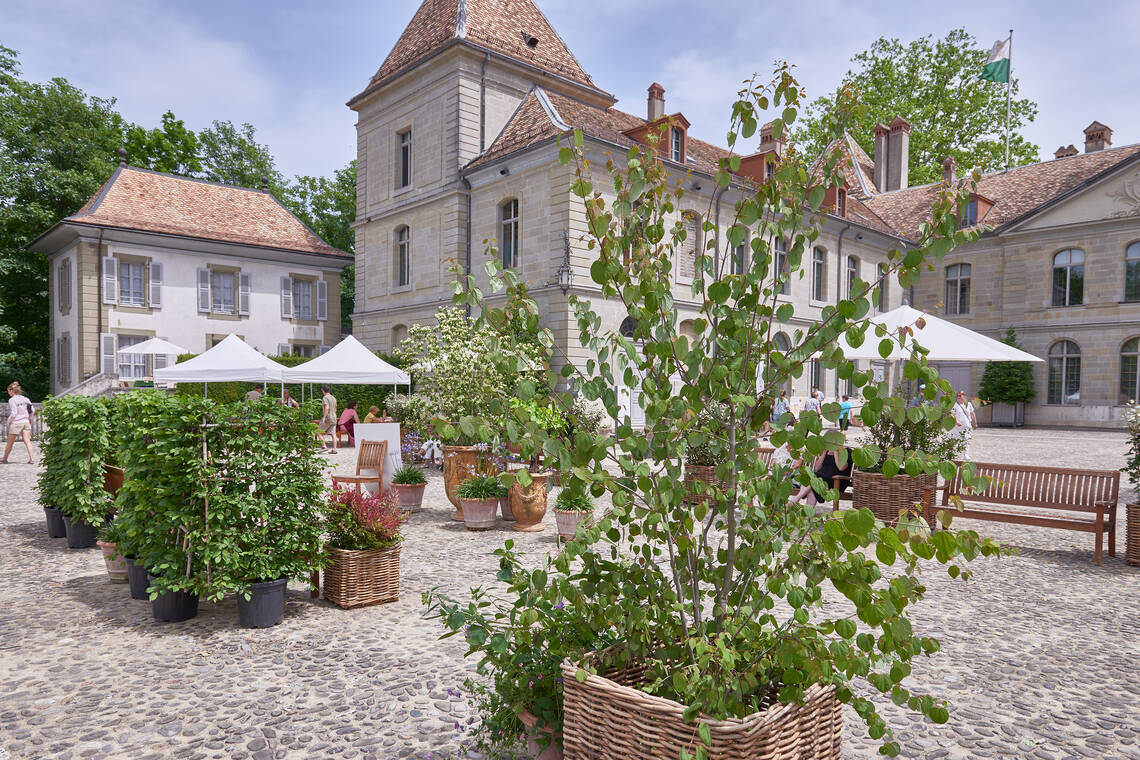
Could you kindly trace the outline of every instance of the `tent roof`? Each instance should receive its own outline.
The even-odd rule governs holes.
[[[280,382],[285,367],[264,356],[235,335],[231,334],[214,347],[191,359],[172,366],[155,370],[154,375],[155,380],[165,382],[220,382],[225,381]]]
[[[881,324],[894,334],[902,327],[909,327],[914,332],[905,339],[905,347],[900,347],[895,338],[893,351],[886,360],[907,358],[916,345],[928,350],[929,361],[949,362],[1023,361],[1030,362],[1043,361],[1037,357],[959,325],[905,305],[870,319],[873,324]],[[881,340],[871,328],[867,331],[861,347],[853,348],[841,337],[842,346],[847,359],[884,360],[878,350]]]
[[[178,355],[187,353],[186,349],[169,342],[160,338],[151,338],[140,343],[120,349],[117,353],[122,354],[169,355]]]
[[[284,370],[284,379],[288,382],[322,382],[342,384],[373,384],[380,385],[409,384],[411,380],[408,374],[384,361],[349,334],[338,344],[321,355],[301,365]]]

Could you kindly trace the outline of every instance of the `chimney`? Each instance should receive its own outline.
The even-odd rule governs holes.
[[[761,126],[760,133],[760,141],[759,152],[774,151],[777,156],[781,156],[785,153],[786,143],[784,136],[787,132],[781,134],[781,139],[776,140],[774,136],[773,122],[767,122]]]
[[[1074,145],[1072,144],[1066,146],[1060,146],[1054,154],[1056,159],[1077,155],[1078,151]]]
[[[942,171],[943,181],[948,185],[954,185],[956,178],[956,160],[951,156],[947,156],[942,163]]]
[[[665,91],[661,84],[653,83],[648,89],[648,113],[647,118],[649,122],[654,122],[664,117],[665,113]]]
[[[886,186],[887,149],[889,129],[886,125],[879,123],[874,128],[874,156],[873,181],[879,192],[885,192]]]
[[[889,131],[887,149],[887,165],[886,170],[887,190],[895,190],[904,189],[909,186],[909,144],[910,124],[900,116],[896,116],[889,126]]]
[[[1111,147],[1111,141],[1112,131],[1109,127],[1099,122],[1095,121],[1084,129],[1085,139],[1085,152],[1090,153],[1102,150]]]

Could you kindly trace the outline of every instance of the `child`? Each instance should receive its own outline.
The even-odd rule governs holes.
[[[378,407],[375,406],[371,406],[368,412],[363,419],[363,423],[367,424],[376,422],[379,411]]]

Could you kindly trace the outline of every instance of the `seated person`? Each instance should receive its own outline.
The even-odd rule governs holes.
[[[364,418],[362,423],[373,423],[378,421],[377,417],[379,410],[377,406],[371,406],[368,412]]]
[[[354,429],[355,424],[360,422],[356,409],[357,401],[348,401],[345,408],[341,414],[337,426],[337,431],[349,433],[349,446],[355,446]]]
[[[852,468],[851,449],[847,448],[847,461],[845,467],[840,468],[837,459],[837,452],[830,450],[826,451],[816,458],[812,465],[813,472],[819,478],[830,488],[833,486],[833,481],[836,476],[850,477]],[[798,503],[806,498],[809,504],[814,506],[819,503],[818,497],[810,485],[804,485],[792,499],[790,503]],[[840,488],[841,492],[845,491],[850,481],[841,481]]]

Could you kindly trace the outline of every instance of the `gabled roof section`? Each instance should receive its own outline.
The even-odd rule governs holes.
[[[533,0],[424,0],[380,68],[372,78],[365,93],[451,44],[463,41],[545,71],[556,76],[585,87],[597,90],[592,80]]]
[[[205,240],[346,258],[351,258],[350,254],[331,247],[267,192],[219,184],[120,165],[94,196],[75,214],[64,219],[60,224],[73,223],[128,230],[173,235]]]
[[[809,175],[822,178],[824,159],[836,151],[841,153],[839,168],[844,178],[849,196],[866,199],[879,192],[873,180],[874,162],[849,134],[845,133],[840,137],[835,139],[827,145],[822,153],[809,167]]]
[[[1140,144],[1075,155],[983,175],[976,189],[977,194],[995,203],[985,218],[985,225],[997,228],[1007,226],[1037,212],[1128,162],[1140,160]],[[943,184],[937,183],[880,194],[865,200],[867,207],[903,236],[913,240],[917,237],[920,224],[930,219],[933,202]]]

